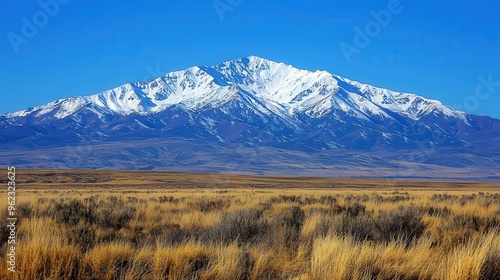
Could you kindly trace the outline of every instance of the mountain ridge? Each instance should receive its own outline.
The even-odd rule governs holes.
[[[219,166],[227,166],[218,156],[224,154],[231,167],[221,171],[283,173],[296,172],[297,168],[306,174],[314,171],[308,166],[316,166],[326,174],[346,173],[343,166],[365,166],[370,174],[383,169],[398,171],[398,166],[415,165],[415,174],[424,174],[426,169],[435,170],[469,168],[471,175],[498,176],[500,141],[500,120],[468,114],[454,109],[438,101],[411,94],[371,86],[319,70],[313,72],[254,56],[222,62],[214,66],[194,66],[182,71],[171,72],[146,82],[130,83],[92,95],[61,99],[39,106],[0,116],[0,155],[6,156],[4,162],[17,162],[29,166],[49,167],[57,161],[57,166],[76,168],[142,168],[145,163],[153,169],[182,169],[220,172]],[[111,150],[118,157],[113,161],[91,153],[96,159],[89,162],[86,155],[80,156],[83,160],[81,165],[58,161],[49,149],[71,148],[82,146],[94,152],[111,143],[115,143]],[[158,138],[158,143],[173,146],[144,157],[143,151],[150,148],[137,145],[137,153],[121,150],[118,143],[134,141]],[[261,157],[270,157],[269,162],[248,163],[241,154],[255,154],[254,150],[262,151]],[[347,164],[340,161],[320,159],[322,154],[343,158],[344,152],[352,163]],[[188,156],[171,159],[172,150],[185,150]],[[196,152],[190,150],[194,143],[205,143],[207,147]],[[26,153],[26,158],[9,156],[9,150]],[[276,155],[295,154],[297,163]],[[46,159],[44,163],[34,163],[29,154]],[[227,148],[244,152],[231,156]],[[402,152],[413,156],[401,158]],[[273,156],[281,160],[272,162]]]
[[[310,80],[312,76],[329,79],[326,83],[336,85],[340,82],[346,84],[357,86],[363,92],[371,94],[375,92],[382,93],[385,97],[397,94],[399,96],[420,98],[428,102],[436,103],[444,108],[450,108],[438,101],[421,97],[413,94],[393,91],[365,84],[320,70],[314,72],[295,68],[290,65],[275,62],[254,56],[249,57],[229,61],[213,66],[194,66],[182,71],[176,71],[165,74],[148,82],[142,82],[128,83],[106,91],[87,96],[81,96],[59,99],[44,105],[36,106],[30,110],[25,110],[4,114],[9,117],[22,116],[38,109],[45,113],[50,108],[42,108],[49,105],[62,102],[70,109],[78,109],[89,102],[102,108],[106,108],[116,113],[124,115],[132,113],[147,114],[161,111],[165,105],[175,105],[175,97],[171,98],[170,102],[163,102],[168,95],[179,91],[172,84],[171,80],[162,80],[162,78],[169,78],[178,79],[178,76],[199,76],[201,72],[210,75],[209,79],[202,86],[209,86],[211,81],[220,86],[242,87],[234,81],[243,78],[234,75],[231,71],[231,66],[241,67],[243,65],[252,63],[257,67],[270,67],[259,69],[263,70],[278,67],[282,74],[283,69],[290,71],[295,71],[297,75],[302,76],[308,75]],[[282,92],[280,98],[274,98],[271,94],[267,99],[282,105],[290,105],[291,101],[302,100],[303,96],[284,96]],[[166,85],[166,92],[156,91],[149,85]],[[188,83],[195,83],[193,78],[181,81],[182,90],[185,90]],[[291,79],[278,79],[272,76],[266,77],[268,81],[277,80],[282,83]],[[244,73],[249,69],[244,67],[236,70]],[[270,87],[263,89],[268,92],[277,91]],[[151,111],[143,110],[149,107],[156,109]],[[61,113],[59,116],[63,118],[69,115]],[[121,90],[121,96],[117,99],[119,90]],[[263,86],[258,83],[257,88]],[[255,93],[254,88],[249,91]],[[137,96],[138,91],[142,96]],[[71,105],[66,103],[72,101]],[[382,101],[376,104],[381,105]]]

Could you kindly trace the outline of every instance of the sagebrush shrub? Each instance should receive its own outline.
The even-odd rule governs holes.
[[[221,221],[211,229],[206,237],[215,242],[220,241],[226,243],[230,243],[236,241],[240,243],[247,243],[251,241],[256,237],[264,235],[268,226],[265,221],[260,220],[261,213],[252,208],[248,208],[223,214]]]
[[[394,210],[385,212],[381,212],[374,222],[374,233],[376,240],[387,243],[396,240],[402,240],[408,245],[414,240],[419,238],[423,233],[424,229],[424,225],[422,221],[422,215],[419,210],[413,207],[400,207]]]
[[[486,260],[481,267],[479,279],[481,280],[500,279],[500,250],[493,250],[491,251],[490,251],[486,258]]]
[[[329,230],[330,232],[340,236],[352,236],[356,240],[360,241],[367,240],[374,240],[374,222],[372,218],[367,215],[363,215],[353,216],[347,214],[337,215],[339,216],[334,217],[329,226]]]

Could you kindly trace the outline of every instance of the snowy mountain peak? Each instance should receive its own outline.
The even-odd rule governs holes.
[[[175,106],[191,111],[210,110],[221,108],[234,100],[239,100],[254,110],[266,114],[272,112],[282,119],[292,119],[300,113],[317,118],[341,112],[368,120],[376,115],[392,119],[394,114],[403,115],[418,120],[422,115],[437,113],[465,119],[465,113],[454,110],[438,101],[426,99],[413,94],[392,91],[357,82],[323,71],[312,71],[297,69],[292,66],[255,56],[250,56],[224,62],[215,66],[195,66],[182,71],[171,72],[147,82],[130,83],[90,96],[63,99],[30,109],[5,115],[10,118],[21,117],[32,114],[38,117],[46,115],[58,119],[69,117],[81,110],[94,110],[120,115],[138,114],[143,115],[154,114]]]
[[[454,109],[441,103],[441,102],[437,100],[427,99],[411,93],[398,92],[362,83],[345,78],[336,75],[335,77],[342,85],[347,90],[351,89],[352,92],[357,92],[377,106],[384,109],[416,119],[420,118],[423,115],[431,113],[441,113],[447,116],[461,118],[459,119],[466,120],[466,113]]]
[[[146,82],[129,83],[94,95],[65,98],[21,111],[0,116],[0,158],[5,165],[46,168],[78,168],[157,169],[209,172],[266,172],[288,174],[322,174],[328,176],[342,173],[349,176],[361,172],[366,176],[378,177],[393,176],[442,176],[448,172],[454,174],[473,173],[499,178],[500,162],[500,120],[468,114],[455,110],[439,102],[408,93],[393,91],[350,80],[324,71],[312,72],[254,56],[224,62],[214,66],[195,66],[182,71],[170,72]],[[416,174],[398,173],[408,167],[417,168]],[[237,170],[220,170],[235,165]]]
[[[244,57],[224,62],[218,65],[240,65],[240,66],[249,70],[262,70],[271,68],[276,67],[280,65],[286,65],[286,64],[269,60],[261,57],[255,56],[247,56],[249,57]]]

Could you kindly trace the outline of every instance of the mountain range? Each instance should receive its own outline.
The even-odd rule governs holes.
[[[225,62],[214,66],[197,66],[163,75],[150,81],[130,83],[89,96],[80,96],[56,100],[47,104],[0,116],[0,164],[29,168],[55,168],[157,170],[288,175],[373,177],[386,178],[423,178],[500,180],[500,120],[489,117],[470,114],[454,109],[439,102],[413,94],[378,88],[323,71],[308,71],[258,57],[251,56]]]

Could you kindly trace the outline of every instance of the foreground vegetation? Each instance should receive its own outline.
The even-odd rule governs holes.
[[[425,191],[319,190],[239,189],[217,190],[178,190],[136,191],[27,191],[18,193],[17,214],[19,218],[16,275],[7,271],[5,260],[9,230],[2,227],[0,234],[1,254],[0,279],[269,279],[500,279],[500,194],[496,192],[435,192]],[[6,219],[6,208],[1,209],[1,221]]]

